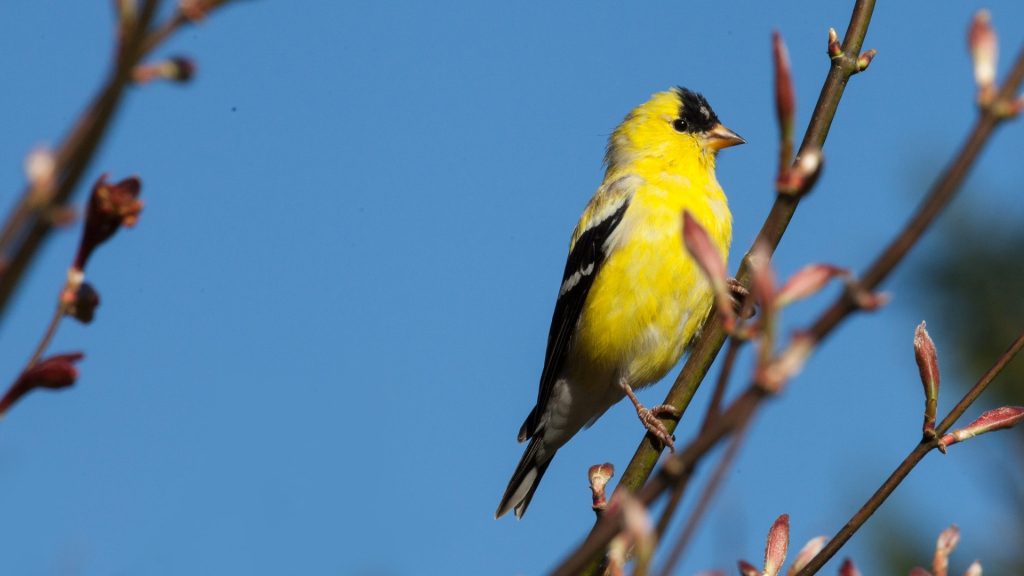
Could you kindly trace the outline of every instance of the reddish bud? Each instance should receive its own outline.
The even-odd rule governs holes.
[[[755,382],[766,391],[774,393],[779,391],[784,383],[799,373],[808,358],[813,351],[816,342],[809,334],[797,333],[793,337],[789,345],[772,361],[757,369],[755,373]]]
[[[752,249],[748,258],[749,267],[751,272],[751,294],[763,310],[762,315],[767,316],[773,312],[777,296],[775,275],[771,265],[771,250],[764,244],[759,242]]]
[[[761,576],[761,570],[760,570],[751,564],[745,561],[741,560],[738,563],[739,572],[741,576]]]
[[[924,321],[915,329],[914,344],[915,357],[919,370],[920,378],[924,388],[926,404],[923,428],[924,434],[929,437],[934,437],[936,413],[940,379],[936,348],[926,329],[926,325]]]
[[[168,66],[168,73],[166,77],[170,80],[178,82],[186,82],[190,80],[195,76],[196,68],[194,61],[185,57],[178,56],[172,58],[167,61],[166,66]]]
[[[879,292],[872,292],[866,289],[855,279],[851,277],[847,279],[847,289],[850,297],[855,305],[859,308],[865,311],[874,311],[880,308],[889,302],[890,298],[887,293]]]
[[[775,95],[777,118],[783,140],[790,140],[792,136],[795,113],[795,92],[793,84],[790,61],[787,48],[780,34],[776,29],[772,36],[772,48],[775,76]]]
[[[836,30],[830,27],[828,33],[828,54],[831,59],[835,59],[843,55],[842,48],[840,44]]]
[[[783,514],[776,519],[769,532],[766,545],[764,571],[764,576],[777,576],[785,560],[788,548],[789,538],[789,518],[788,514]]]
[[[615,498],[615,503],[622,506],[622,524],[623,530],[622,534],[633,546],[634,559],[637,564],[637,569],[648,564],[653,553],[656,542],[656,535],[646,506],[639,500],[627,491],[621,491]]]
[[[90,324],[94,317],[95,309],[100,305],[100,298],[98,293],[88,282],[83,282],[74,290],[66,290],[63,296],[65,315],[69,316],[85,324]]]
[[[968,568],[966,572],[965,570],[964,576],[982,576],[982,567],[979,561],[975,560]]]
[[[594,465],[589,468],[588,475],[593,501],[592,509],[596,512],[603,511],[607,506],[605,491],[606,484],[614,475],[614,466],[610,463],[603,463],[605,464]]]
[[[792,276],[780,289],[776,298],[776,306],[781,307],[789,304],[795,301],[809,297],[815,294],[825,287],[829,281],[838,276],[845,276],[850,273],[845,269],[825,264],[813,264],[804,267]]]
[[[190,21],[197,22],[203,19],[215,8],[228,0],[180,0],[179,9],[182,15]]]
[[[974,16],[968,32],[968,47],[972,58],[975,80],[979,90],[979,102],[988,103],[995,95],[995,79],[998,54],[998,43],[994,29],[991,25],[989,11],[980,9]]]
[[[824,159],[822,151],[816,147],[803,152],[797,159],[795,165],[789,168],[779,175],[776,184],[777,192],[782,195],[801,197],[812,188],[820,174]]]
[[[866,70],[870,65],[872,61],[877,54],[877,49],[869,49],[859,56],[856,62],[857,68],[857,72],[862,72]]]
[[[1024,420],[1024,407],[1014,406],[1004,406],[984,413],[978,418],[965,427],[943,436],[938,447],[943,453],[948,446],[991,431],[1010,428]]]
[[[960,534],[959,529],[954,525],[951,526],[942,531],[937,539],[933,561],[933,572],[934,576],[947,576],[948,572],[948,557],[955,549],[959,541]]]
[[[915,567],[909,572],[909,576],[932,576],[930,572],[920,567]]]
[[[182,83],[189,81],[193,78],[196,68],[193,60],[183,57],[174,57],[161,62],[136,66],[133,70],[133,81],[138,84],[142,84],[156,80],[165,80]]]
[[[861,576],[861,573],[854,563],[851,558],[845,558],[840,568],[839,572],[839,576]]]
[[[88,204],[83,234],[75,260],[74,267],[83,271],[87,261],[95,248],[112,237],[121,226],[131,227],[136,224],[143,205],[138,199],[141,189],[141,181],[136,177],[130,177],[115,184],[108,184],[104,173],[94,185]]]
[[[823,548],[827,540],[826,536],[818,536],[807,542],[800,551],[787,572],[787,576],[794,576],[802,570]]]
[[[26,177],[33,189],[49,191],[53,185],[56,173],[56,159],[52,151],[46,148],[41,147],[35,149],[29,153],[25,160],[24,167]]]
[[[68,353],[49,357],[34,364],[25,370],[12,385],[0,400],[0,415],[5,414],[14,403],[27,393],[36,388],[60,389],[72,386],[78,377],[78,372],[74,364],[85,356],[81,353]]]
[[[682,234],[685,246],[707,278],[714,292],[719,312],[726,320],[727,326],[732,326],[735,318],[731,297],[728,286],[725,260],[717,249],[706,231],[687,209],[683,214]]]

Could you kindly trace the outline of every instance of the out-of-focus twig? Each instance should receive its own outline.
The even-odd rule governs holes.
[[[671,576],[682,556],[719,490],[724,483],[726,474],[733,463],[746,437],[745,433],[749,426],[745,426],[733,435],[726,449],[700,494],[697,504],[687,518],[684,526],[667,557],[660,572],[661,576]]]
[[[122,14],[115,60],[107,79],[55,152],[52,183],[42,188],[30,182],[0,229],[0,319],[2,319],[13,294],[39,249],[56,224],[53,215],[66,205],[96,153],[118,109],[125,89],[132,81],[133,71],[142,59],[184,25],[191,21],[180,8],[165,22],[154,29],[153,24],[160,4],[159,0],[144,0],[139,10]],[[190,4],[202,3],[207,12],[226,3],[219,0],[189,0]]]

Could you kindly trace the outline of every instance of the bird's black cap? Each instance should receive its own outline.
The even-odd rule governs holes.
[[[719,123],[719,119],[703,95],[682,87],[677,87],[675,90],[680,100],[679,117],[675,123],[676,128],[683,128],[685,132],[696,133],[708,131],[715,125]]]

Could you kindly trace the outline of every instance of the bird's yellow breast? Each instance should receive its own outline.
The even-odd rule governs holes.
[[[691,166],[663,165],[632,165],[630,172],[640,177],[615,238],[618,243],[609,254],[589,293],[577,327],[574,364],[587,367],[586,372],[627,378],[631,386],[641,387],[659,380],[675,365],[707,316],[713,302],[713,294],[704,276],[685,249],[682,238],[682,212],[687,209],[705,227],[724,259],[731,241],[731,218],[724,193],[714,177],[713,166],[703,165],[704,158],[694,158]],[[617,176],[609,173],[606,180]]]

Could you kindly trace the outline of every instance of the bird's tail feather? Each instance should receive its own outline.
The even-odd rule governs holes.
[[[535,436],[528,445],[508,485],[495,514],[495,518],[499,518],[514,508],[516,518],[522,518],[555,452],[547,450],[542,462],[540,452],[540,436]]]

